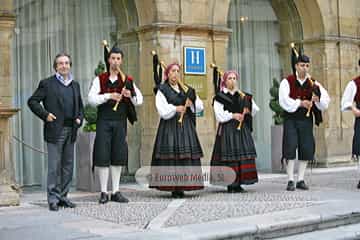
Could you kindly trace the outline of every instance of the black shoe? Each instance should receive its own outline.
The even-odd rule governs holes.
[[[239,187],[236,187],[237,192],[244,193],[248,192],[243,188],[241,186],[237,186]]]
[[[59,207],[57,203],[50,203],[49,206],[49,210],[52,211],[58,211],[59,209]]]
[[[296,187],[298,189],[307,190],[310,188],[305,184],[304,180],[297,182]]]
[[[111,194],[111,201],[122,203],[128,203],[129,201],[128,199],[123,196],[120,192],[121,191],[117,191],[115,194]]]
[[[288,181],[288,184],[286,190],[289,191],[295,191],[295,186],[293,181]]]
[[[240,186],[228,186],[227,189],[228,193],[244,193],[248,192],[244,189],[239,185]]]
[[[236,192],[234,187],[232,186],[227,186],[227,192],[230,193],[235,193]]]
[[[63,199],[59,201],[58,206],[66,208],[75,208],[76,206],[76,204],[72,202],[68,199],[67,198],[63,198]]]
[[[104,192],[101,192],[99,202],[100,204],[104,204],[108,202],[109,200],[108,194]]]
[[[360,189],[360,180],[357,186],[358,189]]]
[[[235,186],[227,186],[227,192],[230,193],[238,193],[239,192]]]
[[[183,198],[185,196],[184,191],[182,191],[176,190],[178,191],[173,191],[172,193],[172,197],[175,198]]]

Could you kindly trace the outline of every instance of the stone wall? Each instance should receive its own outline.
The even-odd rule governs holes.
[[[344,161],[349,163],[350,159],[353,119],[352,113],[340,113],[340,103],[341,95],[348,81],[357,74],[357,59],[359,59],[359,21],[357,9],[360,9],[360,2],[355,0],[348,0],[346,5],[336,0],[303,1],[299,0],[290,1],[272,0],[271,3],[279,20],[281,40],[278,45],[284,77],[291,72],[289,57],[289,44],[293,42],[304,45],[305,53],[311,57],[312,63],[311,74],[329,90],[332,101],[328,111],[324,115],[325,123],[315,130],[317,145],[317,158],[322,165]],[[227,17],[230,1],[200,0],[160,0],[148,1],[136,0],[135,4],[131,1],[119,1],[113,0],[115,8],[125,10],[126,22],[119,20],[118,39],[128,46],[129,54],[136,69],[127,69],[139,76],[139,85],[145,96],[145,101],[139,112],[139,123],[134,135],[134,139],[139,139],[135,148],[140,150],[139,159],[141,166],[149,164],[154,140],[159,119],[154,106],[151,50],[156,50],[166,63],[174,59],[183,62],[182,49],[186,45],[206,47],[208,63],[215,62],[222,68],[227,68],[226,51],[229,33],[227,26]],[[211,107],[211,97],[213,93],[211,82],[211,69],[208,69],[207,97],[204,101],[206,110],[204,118],[199,118],[198,130],[205,154],[203,162],[205,165],[210,158],[215,130],[215,122]],[[127,41],[131,38],[136,41]],[[136,17],[131,15],[135,13]]]
[[[138,26],[132,29],[122,24],[118,31],[118,40],[128,53],[132,63],[128,66],[137,66],[134,69],[128,68],[128,72],[132,74],[136,74],[138,78],[137,83],[139,85],[144,96],[144,105],[138,110],[139,118],[139,122],[135,129],[131,129],[133,139],[139,139],[135,145],[136,149],[140,148],[139,161],[141,166],[145,166],[150,164],[154,140],[158,125],[159,117],[155,107],[153,88],[154,87],[152,71],[152,59],[151,50],[157,51],[159,57],[167,63],[176,60],[182,63],[183,59],[182,51],[184,46],[206,47],[206,59],[207,63],[215,62],[223,68],[226,66],[226,57],[225,57],[229,31],[226,26],[226,20],[229,1],[206,1],[202,0],[192,1],[159,1],[136,1],[136,8],[138,15]],[[204,99],[205,111],[203,117],[198,118],[198,132],[204,152],[203,164],[207,164],[210,158],[215,134],[215,123],[211,104],[213,93],[213,89],[211,81],[212,77],[212,70],[208,67],[206,76],[207,82],[206,98]],[[120,1],[113,1],[117,9],[125,5]],[[129,11],[126,15],[130,15]]]
[[[12,109],[11,106],[12,99],[11,98],[11,65],[10,67],[11,59],[11,39],[15,21],[15,16],[12,11],[12,0],[3,0],[0,6],[0,85],[0,159],[0,206],[17,205],[19,204],[19,193],[16,191],[17,187],[15,183],[15,177],[14,160],[12,157],[10,117],[14,115],[17,111],[16,109]]]
[[[11,73],[10,61],[11,53],[11,42],[12,32],[14,27],[15,21],[15,16],[12,11],[12,0],[5,0],[1,2],[0,9],[0,51],[1,55],[0,62],[0,101],[3,106],[11,106],[11,92],[12,94],[11,85],[11,79],[10,81]]]
[[[159,119],[154,103],[151,50],[156,50],[161,58],[167,63],[175,59],[183,61],[182,50],[184,46],[198,46],[205,47],[207,52],[207,63],[215,62],[223,69],[227,67],[226,51],[230,29],[227,28],[227,17],[230,0],[143,0],[127,1],[113,0],[112,2],[118,25],[116,37],[127,55],[124,65],[125,71],[134,76],[138,85],[144,94],[144,105],[139,108],[139,122],[129,132],[130,157],[133,161],[128,165],[133,173],[140,166],[149,165],[151,158],[152,149]],[[272,5],[279,20],[281,40],[278,45],[284,77],[291,71],[289,63],[289,42],[303,43],[305,51],[312,59],[311,74],[327,88],[330,94],[332,101],[328,111],[324,115],[325,122],[322,126],[316,129],[317,153],[320,164],[327,165],[343,161],[350,163],[351,142],[353,131],[353,116],[349,113],[340,113],[340,100],[344,89],[348,81],[359,73],[357,62],[360,56],[359,50],[360,42],[360,30],[359,17],[360,1],[354,0],[347,0],[345,5],[343,1],[335,0],[296,0],[292,1],[272,0]],[[0,61],[0,103],[10,106],[11,100],[11,75],[10,70],[11,36],[15,18],[11,13],[12,9],[12,0],[3,0],[0,9],[0,52],[2,57]],[[198,130],[205,155],[203,161],[204,165],[209,161],[212,149],[215,133],[215,122],[211,106],[211,98],[213,94],[211,69],[207,69],[207,97],[204,101],[205,105],[205,116],[199,119]]]

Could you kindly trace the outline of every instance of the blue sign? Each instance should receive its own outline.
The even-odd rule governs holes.
[[[195,47],[184,47],[184,73],[186,74],[190,74],[205,75],[206,73],[206,55],[205,48]]]

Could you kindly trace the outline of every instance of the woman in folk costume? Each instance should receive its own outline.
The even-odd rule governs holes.
[[[245,192],[241,185],[255,184],[258,180],[255,161],[256,155],[256,151],[253,139],[251,134],[252,130],[252,118],[259,109],[253,100],[251,95],[238,90],[236,84],[239,77],[237,72],[232,70],[224,73],[223,77],[220,84],[220,90],[215,96],[213,105],[216,119],[219,123],[212,156],[211,161],[211,183],[217,185],[227,185],[227,189],[229,193],[238,192]],[[226,176],[233,175],[232,181],[225,180],[219,184],[217,176],[218,170],[220,166],[225,166],[231,168],[234,173],[225,172]]]
[[[197,134],[195,124],[195,112],[199,112],[203,110],[203,104],[201,100],[195,93],[194,89],[184,84],[180,80],[180,65],[176,63],[172,63],[166,67],[164,74],[165,78],[165,83],[157,85],[156,98],[156,107],[160,117],[160,121],[154,145],[151,166],[151,177],[150,188],[154,188],[164,191],[171,191],[174,198],[180,198],[184,196],[184,191],[198,190],[203,188],[203,182],[201,178],[201,163],[200,159],[203,155],[202,149]]]
[[[360,151],[360,76],[357,76],[347,84],[342,97],[341,106],[341,111],[352,111],[353,114],[355,118],[354,128],[354,132],[352,146],[352,156],[357,160],[359,159]],[[360,180],[356,188],[360,189]],[[360,67],[360,58],[358,63]]]

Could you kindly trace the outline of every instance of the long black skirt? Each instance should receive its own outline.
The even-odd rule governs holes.
[[[195,123],[188,114],[184,116],[182,124],[178,123],[179,115],[177,113],[174,117],[168,120],[161,119],[159,125],[155,141],[152,158],[151,167],[151,178],[149,187],[165,191],[186,191],[202,189],[204,187],[203,182],[201,164],[200,158],[203,157],[203,152],[196,132]]]
[[[238,186],[244,184],[253,184],[258,182],[258,178],[255,161],[256,153],[255,145],[250,130],[247,125],[243,125],[241,129],[237,129],[239,122],[234,119],[222,124],[219,124],[211,160],[211,176],[210,180],[211,184],[218,185]],[[220,167],[227,167],[222,171]],[[227,176],[233,176],[228,179]],[[228,173],[230,169],[231,173]]]

